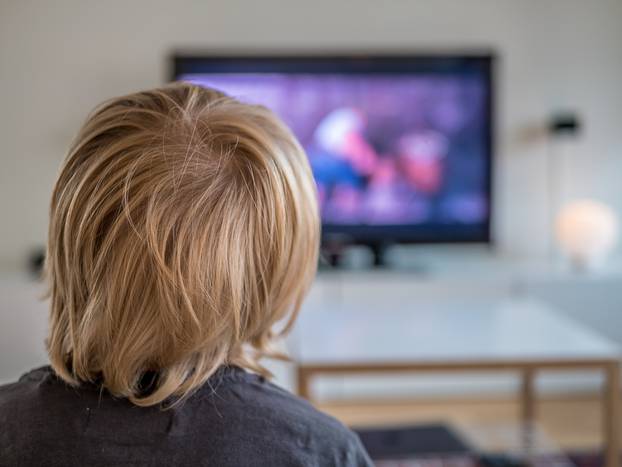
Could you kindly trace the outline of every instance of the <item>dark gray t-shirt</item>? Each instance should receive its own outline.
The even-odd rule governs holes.
[[[322,466],[372,466],[370,460],[356,435],[334,419],[314,409],[311,405],[257,376],[236,367],[224,367],[217,371],[205,385],[179,406],[164,411],[159,407],[138,407],[123,399],[114,399],[106,392],[89,385],[76,389],[64,384],[47,365],[23,375],[18,382],[0,387],[0,466],[211,466],[223,467],[268,466]]]

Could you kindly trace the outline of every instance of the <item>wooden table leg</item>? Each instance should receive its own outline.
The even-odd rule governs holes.
[[[299,396],[305,399],[310,400],[310,375],[304,367],[298,366],[296,372],[296,382],[297,392]]]
[[[531,457],[534,445],[535,425],[535,420],[536,412],[534,392],[534,381],[535,371],[531,368],[525,368],[522,373],[521,398],[521,418],[522,438],[524,453],[527,458]]]
[[[526,425],[529,424],[533,424],[535,417],[534,379],[535,371],[530,368],[523,370],[522,376],[521,403],[521,411],[522,423]]]
[[[613,362],[607,366],[606,373],[606,388],[603,400],[603,412],[605,447],[606,467],[620,467],[620,368],[618,362]]]

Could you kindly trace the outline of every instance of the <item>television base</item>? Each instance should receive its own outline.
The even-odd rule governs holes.
[[[373,268],[382,268],[387,266],[385,254],[390,244],[384,243],[373,244],[369,245],[373,255]]]
[[[338,269],[350,266],[344,265],[345,250],[349,245],[333,242],[323,245],[321,259],[320,268],[328,266],[331,269]],[[371,253],[372,259],[371,263],[366,267],[371,267],[380,269],[390,267],[386,258],[386,253],[391,244],[383,242],[366,245]]]

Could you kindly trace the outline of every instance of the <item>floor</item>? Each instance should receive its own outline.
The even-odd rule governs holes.
[[[515,400],[501,398],[491,399],[449,399],[423,400],[334,402],[318,404],[320,409],[336,417],[349,426],[373,426],[410,424],[442,421],[451,425],[463,434],[479,447],[493,450],[505,447],[504,443],[513,442],[503,438],[499,433],[506,433],[511,439],[512,433],[520,434],[520,426],[518,422],[519,406]],[[597,394],[564,396],[540,398],[537,409],[537,432],[546,442],[565,450],[589,450],[598,448],[602,442],[601,404]]]

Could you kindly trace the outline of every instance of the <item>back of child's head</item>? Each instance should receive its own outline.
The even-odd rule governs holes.
[[[137,405],[153,405],[173,396],[184,397],[199,387],[223,364],[233,364],[261,372],[258,360],[268,352],[276,322],[282,331],[289,329],[315,273],[319,238],[319,225],[313,178],[303,150],[287,127],[264,107],[245,104],[216,91],[185,84],[177,84],[106,101],[88,118],[72,146],[62,168],[53,193],[46,265],[51,297],[50,329],[47,346],[55,373],[71,384],[98,380],[114,395],[128,398]],[[157,372],[156,384],[145,393],[140,380],[146,372]]]

